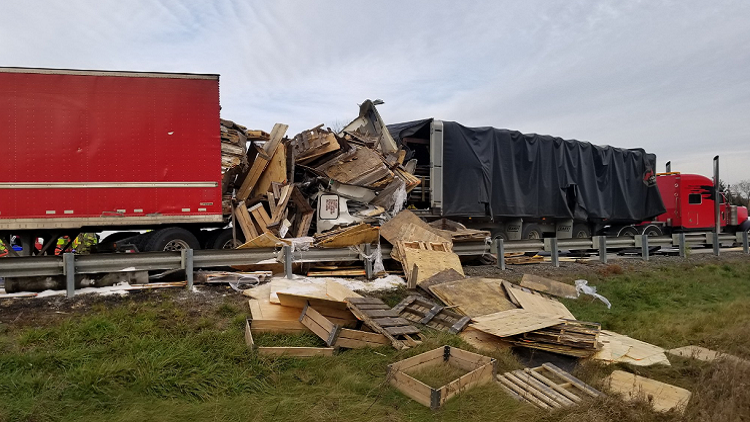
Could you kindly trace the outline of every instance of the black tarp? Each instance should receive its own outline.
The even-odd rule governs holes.
[[[455,122],[443,121],[444,144],[443,165],[443,215],[459,217],[535,217],[617,222],[636,222],[650,219],[666,211],[655,183],[655,156],[640,149],[626,149],[594,145],[584,142],[490,127],[469,128]],[[426,134],[432,119],[388,125],[392,136],[399,144],[403,138]]]

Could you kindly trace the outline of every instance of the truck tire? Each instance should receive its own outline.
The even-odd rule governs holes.
[[[659,226],[655,225],[647,225],[640,229],[640,234],[644,234],[650,237],[655,237],[662,236],[663,232]]]
[[[634,237],[638,235],[638,231],[635,227],[631,226],[625,226],[620,229],[617,233],[617,237]]]
[[[492,240],[493,239],[503,239],[503,241],[508,241],[508,237],[504,229],[493,229],[495,230],[490,230]]]
[[[200,249],[200,245],[196,237],[191,233],[183,228],[175,227],[170,227],[149,233],[148,239],[145,243],[144,250],[148,252],[163,251],[177,251],[185,249]]]
[[[543,232],[539,225],[531,223],[532,224],[524,224],[522,232],[522,240],[539,240],[543,239]]]
[[[587,239],[591,238],[591,231],[588,225],[582,223],[578,223],[573,225],[571,234],[573,239]]]
[[[237,243],[233,244],[232,228],[227,229],[220,229],[211,231],[204,244],[204,249],[233,249],[243,244],[245,241],[243,233],[238,228],[236,235],[237,239]]]

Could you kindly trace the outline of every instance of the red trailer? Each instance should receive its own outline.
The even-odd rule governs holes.
[[[223,226],[226,218],[222,215],[219,84],[219,75],[119,72],[10,68],[0,68],[0,235],[6,239],[12,234],[20,237],[30,246],[39,236],[50,242],[60,236],[101,230],[136,229],[158,229],[150,235],[149,249],[170,249],[167,243],[174,247],[199,247],[197,236],[201,228]]]

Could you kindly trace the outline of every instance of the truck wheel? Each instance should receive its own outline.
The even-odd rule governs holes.
[[[572,238],[577,239],[587,239],[591,238],[591,231],[587,225],[582,223],[578,223],[573,225],[572,230]]]
[[[641,233],[646,235],[650,237],[656,237],[664,235],[660,227],[655,225],[649,225],[642,228]]]
[[[245,240],[242,232],[238,228],[236,236],[237,243],[233,243],[232,228],[229,229],[220,229],[212,231],[207,238],[206,242],[204,244],[204,249],[233,249],[243,244]]]
[[[145,245],[144,250],[149,252],[160,251],[176,251],[188,249],[200,249],[200,245],[197,239],[193,234],[186,230],[178,227],[169,227],[151,233]]]
[[[541,228],[536,224],[528,224],[523,226],[522,235],[522,239],[525,240],[529,239],[530,240],[539,240],[543,239],[543,233]]]
[[[504,241],[508,241],[508,237],[504,230],[505,229],[496,229],[494,230],[490,230],[492,239],[503,239]]]
[[[635,227],[631,226],[625,226],[620,229],[617,234],[617,237],[634,237],[638,235],[638,231]]]

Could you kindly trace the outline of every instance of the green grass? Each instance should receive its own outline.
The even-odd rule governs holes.
[[[625,368],[693,390],[695,394],[686,415],[655,414],[642,404],[631,404],[609,397],[573,408],[549,413],[518,403],[493,384],[465,392],[434,413],[385,384],[387,365],[446,344],[474,350],[455,336],[427,330],[425,343],[417,348],[399,352],[389,347],[344,351],[334,356],[299,359],[262,357],[247,349],[243,340],[246,309],[231,301],[215,305],[211,312],[196,313],[168,298],[156,300],[139,301],[125,297],[118,306],[95,306],[83,315],[67,315],[65,319],[35,327],[0,325],[0,420],[57,421],[141,421],[145,420],[310,421],[618,421],[743,420],[750,412],[750,393],[747,388],[748,370],[695,362],[687,359],[672,359],[673,367]],[[586,297],[565,302],[579,319],[602,322],[603,327],[666,347],[700,344],[747,357],[750,346],[746,333],[750,325],[750,263],[741,262],[724,265],[681,266],[628,274],[587,277],[614,304],[611,310]],[[263,345],[320,345],[318,338],[259,334],[254,339]],[[591,363],[582,365],[575,374],[592,382],[614,369]],[[508,351],[493,352],[500,372],[520,367]],[[397,294],[386,297],[389,302],[399,302]]]

